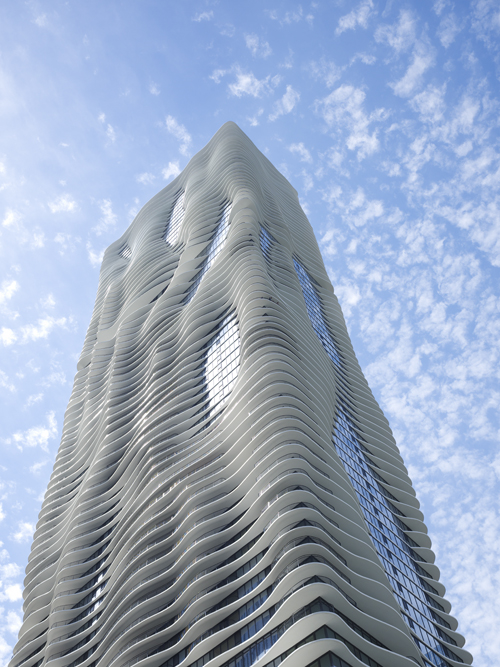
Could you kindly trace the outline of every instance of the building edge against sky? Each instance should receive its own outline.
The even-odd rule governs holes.
[[[446,600],[419,505],[389,427],[359,368],[312,230],[300,206],[296,191],[234,123],[226,123],[173,182],[146,204],[124,235],[105,252],[95,306],[66,414],[60,448],[41,511],[26,572],[24,620],[10,667],[145,666],[221,666],[353,667],[453,666],[472,663]]]

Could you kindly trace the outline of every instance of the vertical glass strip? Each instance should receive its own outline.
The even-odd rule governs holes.
[[[213,237],[208,249],[207,254],[199,271],[194,280],[189,287],[188,292],[184,300],[186,304],[190,302],[194,296],[202,279],[214,262],[224,245],[229,229],[229,218],[231,210],[231,204],[227,203],[224,208],[220,219],[218,223]]]
[[[434,624],[434,620],[444,625],[444,621],[427,605],[439,606],[425,590],[438,594],[421,576],[429,576],[416,561],[421,560],[412,547],[417,545],[404,533],[411,530],[395,515],[400,513],[390,499],[396,500],[380,482],[386,481],[369,466],[369,460],[362,445],[359,440],[348,412],[339,401],[333,435],[333,444],[343,464],[361,506],[371,539],[392,586],[397,601],[400,606],[404,620],[414,635],[415,642],[425,658],[435,667],[450,667],[442,655],[459,662],[464,661],[437,640],[436,635],[447,642],[456,645],[455,641]]]
[[[272,246],[276,241],[268,231],[261,225],[260,234],[260,248],[265,258],[269,263],[271,260],[271,252]]]
[[[295,258],[293,258],[294,265],[302,290],[308,314],[312,325],[327,354],[335,365],[340,368],[341,362],[335,342],[327,327],[321,302],[319,296],[311,278],[300,262]]]
[[[237,378],[240,360],[240,340],[238,322],[234,313],[225,318],[222,322],[218,332],[209,344],[205,358],[204,377],[208,398],[208,416],[217,411],[228,398],[233,388]]]
[[[167,228],[163,238],[170,245],[174,245],[177,241],[182,221],[184,217],[184,202],[185,192],[181,191],[177,196],[172,210]]]

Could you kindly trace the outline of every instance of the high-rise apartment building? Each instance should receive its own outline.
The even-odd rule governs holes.
[[[419,505],[385,417],[375,401],[356,360],[338,303],[326,274],[313,232],[298,202],[296,191],[234,124],[228,122],[170,185],[148,202],[120,240],[110,246],[103,261],[97,298],[66,415],[61,445],[37,525],[25,583],[25,617],[10,667],[175,667],[278,667],[455,667],[472,662],[446,600]]]

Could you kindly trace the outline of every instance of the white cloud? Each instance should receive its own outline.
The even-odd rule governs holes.
[[[300,93],[294,90],[291,85],[287,85],[286,91],[282,98],[273,105],[273,113],[269,115],[269,120],[273,121],[283,115],[290,113],[294,108],[300,99]]]
[[[20,521],[18,524],[17,530],[12,536],[13,540],[19,543],[30,542],[35,531],[35,525],[31,523],[24,521]]]
[[[20,629],[22,624],[22,620],[20,616],[16,613],[10,609],[7,614],[7,623],[6,627],[8,631],[17,637],[17,635]]]
[[[48,203],[48,205],[52,213],[65,212],[74,212],[77,208],[77,204],[71,195],[67,194],[62,194],[53,201]]]
[[[426,43],[422,41],[418,41],[415,45],[412,56],[412,61],[403,77],[397,82],[390,84],[395,94],[402,97],[407,97],[411,95],[416,87],[420,85],[424,74],[434,63],[434,50]]]
[[[358,305],[361,299],[361,293],[359,287],[356,282],[343,279],[335,287],[335,291],[337,295],[345,317],[349,317],[353,314],[354,307]]]
[[[115,130],[112,125],[108,123],[106,129],[106,135],[109,141],[109,142],[114,143],[116,139],[116,134]],[[99,122],[103,124],[105,124],[106,120],[106,115],[102,112],[98,117]]]
[[[12,279],[10,280],[4,280],[0,287],[0,305],[11,299],[12,297],[19,288],[19,284],[16,280]]]
[[[101,213],[101,216],[98,223],[92,230],[98,236],[99,236],[109,231],[115,227],[117,223],[117,215],[113,212],[112,207],[112,202],[108,199],[101,201],[99,205]]]
[[[412,47],[415,40],[416,26],[416,21],[409,10],[401,10],[398,23],[392,26],[387,25],[378,27],[375,33],[375,38],[377,42],[387,43],[398,53],[407,50]]]
[[[2,665],[7,666],[11,658],[12,654],[13,647],[8,644],[2,636],[0,636],[0,660],[2,660]]]
[[[156,83],[152,82],[151,82],[149,86],[149,91],[152,95],[157,96],[160,94],[160,91]]]
[[[43,399],[44,394],[43,393],[39,393],[34,395],[30,395],[27,400],[25,406],[26,408],[31,407],[31,405],[35,404],[39,402]]]
[[[35,229],[32,233],[32,234],[30,238],[30,244],[32,248],[43,248],[45,244],[45,237],[44,233],[39,230]]]
[[[155,180],[155,178],[154,174],[147,172],[142,173],[136,176],[136,181],[144,185],[148,185],[152,184]]]
[[[363,53],[356,53],[351,59],[349,64],[352,65],[358,61],[360,61],[364,64],[370,65],[374,64],[377,60],[378,59],[374,56],[369,54]]]
[[[41,14],[36,17],[33,22],[39,27],[44,28],[48,26],[48,20],[46,14]]]
[[[264,109],[260,108],[252,117],[247,117],[247,119],[252,127],[255,127],[259,125],[259,119],[262,115],[264,113]]]
[[[350,85],[343,84],[322,100],[316,101],[316,109],[321,115],[328,126],[339,132],[342,128],[346,128],[348,132],[346,146],[351,150],[356,150],[359,160],[377,151],[379,147],[379,143],[377,129],[370,133],[370,126],[372,122],[382,119],[385,113],[383,109],[376,110],[368,116],[364,110],[365,92]]]
[[[4,388],[12,393],[16,391],[16,387],[9,381],[9,377],[8,376],[4,371],[0,370],[0,387]]]
[[[105,249],[96,252],[89,241],[86,246],[89,260],[91,264],[94,268],[100,267],[104,256]]]
[[[6,327],[2,327],[0,331],[0,342],[5,346],[9,346],[13,344],[17,340],[17,336],[12,329]]]
[[[25,447],[35,447],[40,446],[43,451],[48,451],[48,445],[50,440],[54,439],[57,435],[57,423],[54,412],[52,411],[46,415],[46,425],[41,425],[30,428],[23,432],[17,432],[13,434],[12,439],[13,443],[21,450]]]
[[[18,600],[22,599],[22,588],[20,584],[12,584],[5,587],[4,592],[5,598],[11,602],[14,602]]]
[[[210,11],[201,12],[195,15],[193,19],[192,20],[196,22],[209,21],[213,19],[214,13],[211,9]]]
[[[442,19],[437,33],[442,45],[447,48],[454,42],[456,37],[461,30],[456,17],[452,12]]]
[[[59,254],[64,255],[67,250],[74,251],[79,243],[81,243],[81,238],[59,232],[54,238],[54,242],[59,245]]]
[[[435,12],[439,17],[443,11],[449,3],[449,0],[435,0],[433,7],[434,12]]]
[[[312,157],[309,151],[302,142],[295,144],[291,144],[288,148],[290,152],[298,154],[301,161],[309,163],[312,163]]]
[[[108,124],[106,130],[106,135],[108,139],[113,144],[116,140],[116,134],[115,130],[111,124]]]
[[[54,371],[43,380],[43,386],[48,387],[55,385],[61,386],[66,384],[66,375],[61,371]]]
[[[40,300],[40,304],[41,304],[43,308],[53,308],[56,304],[56,303],[55,299],[52,293],[49,293],[45,298],[41,298]]]
[[[329,89],[331,88],[337,80],[341,77],[343,69],[335,64],[333,61],[326,61],[324,58],[319,61],[312,61],[309,68],[314,78],[319,79],[323,79]]]
[[[16,226],[17,223],[20,222],[21,218],[20,213],[10,208],[7,208],[2,223],[3,226],[8,228]]]
[[[222,36],[233,37],[235,33],[236,29],[234,25],[229,23],[224,25],[224,26],[220,28],[220,33]]]
[[[44,317],[40,318],[36,324],[30,324],[21,327],[20,331],[23,343],[36,341],[42,339],[46,339],[53,330],[53,329],[59,327],[64,329],[69,322],[66,317],[56,318],[46,314]]]
[[[180,174],[181,171],[178,160],[174,162],[169,162],[167,166],[162,171],[162,175],[164,180],[169,180],[175,178]]]
[[[48,461],[42,461],[32,465],[29,469],[32,474],[37,475],[40,471],[41,469],[47,465]]]
[[[217,84],[219,84],[221,80],[224,76],[232,71],[231,69],[227,70],[223,69],[218,69],[213,71],[209,78],[215,82]]]
[[[368,25],[368,21],[373,9],[373,4],[372,0],[363,0],[358,7],[354,9],[346,15],[342,16],[339,20],[335,33],[338,35],[347,30],[352,30],[359,26],[366,29]]]
[[[363,189],[359,186],[356,191],[351,195],[348,201],[344,200],[342,192],[338,190],[329,197],[324,197],[328,202],[340,211],[344,219],[349,221],[349,224],[359,228],[380,217],[384,214],[384,206],[381,200],[367,198]],[[357,242],[347,249],[349,253],[353,253],[357,247]],[[359,264],[357,269],[360,270]]]
[[[249,95],[257,98],[269,93],[278,85],[281,79],[278,74],[273,77],[269,75],[264,79],[258,80],[252,72],[243,72],[237,65],[234,69],[236,76],[236,81],[228,85],[231,95],[238,97],[245,95]]]
[[[138,198],[134,198],[134,204],[129,207],[128,214],[129,221],[132,221],[136,216],[140,209],[140,201]]]
[[[0,522],[3,521],[3,520],[6,516],[5,512],[3,510],[3,506],[1,502],[0,505]]]
[[[302,170],[303,184],[303,188],[306,193],[314,187],[314,180],[311,174],[306,171],[307,170]],[[303,208],[305,212],[307,210],[303,207],[306,206],[307,208],[307,205],[303,204],[302,207]],[[305,214],[308,215],[308,213]]]
[[[265,14],[272,20],[276,20],[282,25],[289,25],[300,22],[304,18],[310,23],[314,19],[313,15],[308,15],[304,17],[303,10],[300,4],[296,9],[292,10],[286,12],[284,16],[280,19],[276,10],[265,10]]]
[[[22,574],[22,568],[15,563],[10,562],[0,567],[0,575],[3,579],[7,580],[16,578]],[[6,557],[8,557],[7,551],[5,553]]]
[[[247,47],[250,51],[254,57],[259,57],[266,58],[272,54],[272,50],[268,42],[260,40],[257,34],[250,34],[245,36],[245,42]]]
[[[180,145],[179,150],[182,155],[188,156],[192,140],[191,136],[184,125],[180,124],[173,116],[169,115],[166,118],[166,129],[171,134],[179,141]]]
[[[479,0],[472,5],[472,27],[478,36],[493,53],[498,53],[498,40],[500,32],[500,11],[497,0]]]
[[[446,106],[444,101],[444,97],[446,88],[445,84],[440,88],[430,85],[423,91],[415,96],[410,103],[413,108],[418,111],[422,120],[427,122],[436,123],[442,119]]]

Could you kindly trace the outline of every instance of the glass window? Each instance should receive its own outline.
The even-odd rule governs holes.
[[[272,245],[277,242],[272,236],[265,228],[261,226],[260,233],[260,247],[263,254],[266,260],[270,262]]]
[[[401,608],[403,618],[412,632],[413,639],[424,655],[437,667],[445,667],[449,664],[440,656],[443,655],[459,662],[464,662],[436,638],[438,637],[451,644],[456,642],[432,622],[443,620],[427,605],[437,605],[425,591],[432,587],[420,576],[430,577],[418,563],[419,556],[412,548],[411,542],[404,532],[410,530],[397,516],[399,512],[387,497],[388,493],[380,482],[385,482],[382,476],[372,470],[369,459],[356,431],[348,410],[341,401],[338,406],[333,435],[333,444],[343,464],[360,504],[369,532],[378,555],[393,588],[394,595]],[[420,642],[419,637],[427,646]]]
[[[125,259],[130,259],[132,252],[130,247],[126,242],[121,248],[119,251],[119,256]]]
[[[202,279],[214,262],[224,245],[229,229],[229,218],[231,210],[231,203],[225,203],[222,214],[217,226],[211,242],[208,247],[206,256],[194,280],[190,286],[186,297],[184,303],[189,303],[194,296]]]
[[[177,195],[172,209],[167,227],[163,237],[168,244],[173,246],[177,241],[181,225],[184,215],[184,199],[185,195],[184,191],[180,191]]]
[[[312,326],[329,357],[336,366],[340,368],[340,357],[334,340],[328,329],[324,315],[322,305],[319,296],[311,278],[301,263],[295,257],[293,260],[295,269],[301,286],[307,310]]]
[[[218,410],[230,395],[238,375],[240,355],[240,340],[238,323],[234,312],[222,321],[218,332],[210,342],[205,356],[204,373],[204,380],[208,396],[208,416]]]

